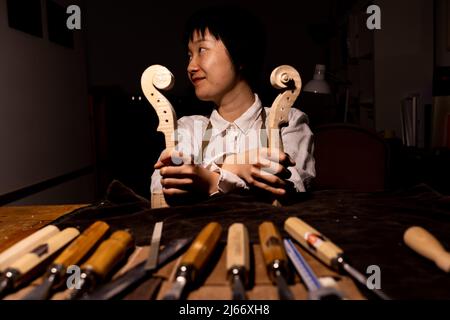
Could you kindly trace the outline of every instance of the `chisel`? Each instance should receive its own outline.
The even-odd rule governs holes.
[[[191,284],[195,282],[199,274],[205,266],[209,259],[212,255],[219,241],[222,231],[222,227],[216,222],[211,222],[201,230],[187,251],[183,256],[179,266],[178,266],[176,274],[176,279],[172,287],[164,297],[164,300],[180,300],[187,284]]]
[[[102,285],[97,288],[91,293],[87,294],[82,297],[82,300],[108,300],[117,297],[128,290],[130,288],[134,288],[135,285],[152,276],[153,272],[149,272],[145,267],[147,261],[143,261],[116,279]],[[158,258],[157,268],[160,268],[175,257],[187,247],[192,241],[192,237],[190,238],[185,238],[173,240],[166,245],[162,250]],[[146,292],[147,297],[153,297],[153,292]]]
[[[53,225],[48,225],[35,232],[29,236],[23,239],[4,251],[0,255],[0,272],[2,272],[14,261],[25,254],[29,252],[34,248],[43,243],[51,237],[59,232],[59,228]]]
[[[240,223],[234,223],[229,227],[227,241],[226,262],[226,266],[229,278],[231,282],[232,290],[232,296],[233,300],[242,300],[246,299],[245,288],[248,278],[248,274],[250,267],[250,248],[248,231],[244,224]]]
[[[288,263],[286,254],[283,246],[282,239],[277,229],[273,223],[266,221],[259,225],[259,236],[261,248],[268,273],[273,283],[277,285],[279,297],[282,300],[294,300],[294,297],[286,282],[286,278],[288,274]]]
[[[365,276],[348,264],[346,260],[344,259],[343,250],[336,245],[312,227],[297,217],[291,217],[285,220],[284,227],[288,234],[297,241],[309,252],[315,256],[321,261],[328,266],[339,272],[345,271],[364,286],[367,287],[367,279]],[[374,293],[380,298],[384,300],[391,300],[381,289],[370,289]]]
[[[114,232],[107,240],[103,241],[94,253],[81,267],[81,276],[79,288],[75,288],[70,297],[71,300],[75,300],[81,298],[83,294],[93,290],[97,285],[100,282],[107,277],[110,272],[119,262],[125,258],[127,254],[133,246],[133,239],[131,234],[127,231],[123,230],[119,230]]]
[[[50,238],[44,243],[39,245],[32,250],[13,262],[5,271],[0,280],[0,297],[12,290],[18,287],[26,281],[30,280],[33,269],[37,268],[49,258],[79,235],[79,231],[74,228],[66,228]]]
[[[309,265],[297,248],[294,245],[290,239],[284,239],[284,245],[288,256],[299,274],[301,278],[308,290],[308,294],[309,300],[340,300],[344,298],[343,294],[335,288],[322,286],[319,279]]]
[[[150,243],[149,256],[146,263],[145,268],[147,271],[151,271],[155,269],[157,267],[158,259],[158,255],[160,248],[160,242],[162,233],[163,223],[162,221],[156,223],[154,227],[153,232]]]
[[[76,265],[94,246],[105,234],[109,230],[109,225],[101,221],[97,221],[90,226],[75,240],[56,258],[47,270],[47,272],[44,277],[44,281],[23,298],[23,300],[44,300],[49,298],[53,287],[66,277],[67,268],[72,265]]]
[[[440,269],[446,272],[450,272],[450,253],[446,251],[440,242],[433,235],[423,228],[416,226],[408,228],[404,234],[404,242],[412,249],[421,255],[429,259],[434,262]]]

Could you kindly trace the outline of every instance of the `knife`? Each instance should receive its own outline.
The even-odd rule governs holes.
[[[100,286],[93,292],[84,296],[81,300],[108,300],[116,297],[123,293],[132,286],[137,284],[143,280],[152,276],[152,272],[149,272],[145,269],[146,261],[143,261],[116,279]],[[191,243],[193,238],[185,238],[173,240],[161,250],[157,264],[157,269],[163,266],[174,258],[186,248]],[[153,296],[152,295],[151,291],[148,296],[149,297]]]

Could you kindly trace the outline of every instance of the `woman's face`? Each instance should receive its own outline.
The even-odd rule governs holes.
[[[206,29],[203,38],[200,32],[195,31],[192,39],[188,44],[189,62],[187,70],[189,78],[194,86],[197,97],[203,101],[213,101],[216,105],[220,105],[226,95],[231,92],[238,82],[239,78],[228,52],[222,41],[217,39]]]

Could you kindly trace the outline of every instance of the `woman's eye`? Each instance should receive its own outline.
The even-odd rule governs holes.
[[[202,52],[206,51],[206,48],[200,47],[199,49],[199,53],[203,53]]]

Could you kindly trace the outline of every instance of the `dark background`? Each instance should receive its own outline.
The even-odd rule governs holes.
[[[433,146],[431,120],[421,146],[405,147],[401,141],[399,105],[402,98],[417,91],[421,96],[422,105],[433,106],[434,95],[445,96],[449,77],[449,53],[442,40],[447,34],[446,0],[387,1],[335,0],[274,2],[264,3],[256,0],[240,1],[113,1],[100,0],[84,1],[47,0],[43,1],[0,0],[5,9],[5,23],[0,26],[0,36],[6,53],[7,69],[0,80],[5,88],[0,119],[4,131],[12,137],[1,141],[8,152],[0,164],[4,175],[0,183],[0,203],[44,203],[89,202],[102,197],[108,184],[114,179],[118,179],[143,196],[149,197],[150,178],[154,164],[163,146],[163,136],[155,131],[158,123],[155,112],[143,95],[139,85],[142,72],[151,64],[160,64],[169,68],[175,77],[175,86],[167,95],[179,117],[192,114],[209,114],[210,106],[196,100],[186,75],[187,55],[182,36],[185,20],[196,10],[210,4],[231,3],[247,8],[259,16],[266,26],[268,39],[264,71],[265,85],[259,94],[265,106],[270,106],[278,92],[270,86],[269,77],[272,70],[282,64],[292,65],[300,72],[304,85],[313,78],[315,64],[326,64],[333,95],[320,97],[303,91],[294,106],[308,114],[313,132],[319,133],[322,126],[332,124],[350,125],[386,146],[383,189],[393,189],[424,182],[443,192],[448,192],[448,146]],[[68,31],[64,23],[66,18],[65,9],[70,4],[80,5],[82,15],[82,30]],[[372,2],[381,6],[382,30],[367,30],[365,22],[369,15],[364,11]],[[372,154],[368,144],[361,143],[346,153],[349,159],[357,159],[357,154]],[[345,87],[349,84],[350,93],[347,117],[344,116]],[[30,106],[41,113],[24,118],[23,114]],[[343,143],[351,147],[356,139],[350,137]],[[368,176],[375,173],[363,165],[362,171]],[[364,176],[352,176],[350,171],[350,179],[363,180]],[[61,106],[71,105],[72,110],[62,110]],[[33,79],[33,85],[27,84],[27,79]],[[86,191],[82,196],[76,193],[81,190]],[[34,168],[28,165],[32,158]],[[24,70],[17,70],[21,64]]]

